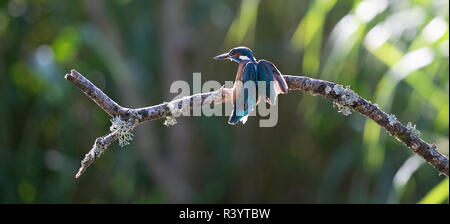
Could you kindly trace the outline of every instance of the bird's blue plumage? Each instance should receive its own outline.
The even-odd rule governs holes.
[[[265,84],[266,89],[265,94],[265,98],[268,103],[275,104],[278,94],[286,94],[288,90],[287,84],[282,75],[275,65],[269,61],[262,59],[257,62],[258,64],[257,72],[258,76],[258,81],[266,83]]]
[[[248,47],[236,47],[226,53],[214,57],[214,59],[229,59],[238,63],[239,65],[233,89],[233,110],[228,123],[233,125],[241,121],[245,123],[249,114],[259,102],[260,97],[264,97],[265,101],[271,104],[275,104],[278,94],[285,94],[288,90],[287,84],[284,78],[280,72],[272,62],[263,59],[258,61],[254,58],[253,53]]]

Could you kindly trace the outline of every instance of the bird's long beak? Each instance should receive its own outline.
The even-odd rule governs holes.
[[[218,55],[213,58],[213,59],[217,60],[221,60],[230,58],[231,56],[227,53],[223,53],[225,54]]]

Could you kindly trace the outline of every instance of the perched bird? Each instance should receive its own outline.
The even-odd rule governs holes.
[[[238,63],[239,64],[233,88],[233,110],[228,122],[228,123],[233,125],[241,121],[244,125],[247,120],[248,115],[260,101],[262,96],[265,100],[265,101],[271,104],[276,104],[277,94],[286,94],[288,91],[288,87],[284,78],[280,72],[272,62],[263,59],[256,61],[256,60],[251,49],[242,46],[231,49],[229,52],[214,57],[215,60],[229,59]],[[248,84],[253,84],[254,88],[247,88],[246,82]],[[261,89],[265,86],[265,90]]]

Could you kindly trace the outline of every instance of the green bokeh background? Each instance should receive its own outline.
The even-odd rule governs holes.
[[[174,127],[165,127],[162,120],[152,121],[135,128],[135,141],[122,149],[116,143],[78,179],[73,179],[84,155],[89,150],[95,138],[109,132],[109,116],[64,78],[64,74],[74,67],[121,105],[128,107],[142,107],[168,101],[177,95],[169,92],[170,84],[178,79],[192,83],[192,72],[202,72],[202,82],[215,79],[221,83],[234,79],[237,64],[213,61],[212,57],[240,44],[252,48],[256,57],[272,60],[284,74],[309,76],[348,85],[361,96],[377,104],[387,112],[395,114],[399,121],[414,123],[425,141],[436,143],[439,151],[448,156],[449,150],[449,2],[445,0],[351,1],[347,0],[287,1],[252,0],[232,1],[185,0],[149,1],[114,0],[109,1],[25,0],[2,0],[0,4],[0,203],[419,203],[448,203],[449,185],[447,179],[372,122],[356,112],[347,117],[337,112],[330,101],[304,93],[294,92],[279,97],[279,122],[274,128],[258,128],[258,118],[252,116],[245,125],[229,126],[226,117],[182,117]]]

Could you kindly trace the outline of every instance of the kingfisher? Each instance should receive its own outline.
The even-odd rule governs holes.
[[[251,49],[245,46],[241,46],[231,49],[229,52],[215,56],[213,59],[219,60],[228,59],[238,63],[238,68],[233,88],[233,96],[232,98],[233,110],[228,122],[229,124],[234,125],[241,121],[244,125],[247,120],[249,114],[256,106],[262,97],[267,103],[275,105],[278,94],[286,94],[288,91],[287,83],[281,73],[273,63],[263,59],[256,61],[256,60]],[[252,86],[256,88],[249,88]]]

